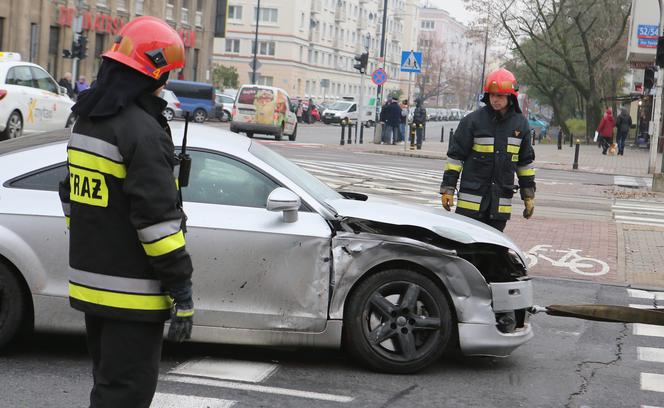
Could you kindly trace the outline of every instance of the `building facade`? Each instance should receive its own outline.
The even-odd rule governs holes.
[[[384,95],[394,89],[400,89],[405,93],[408,87],[408,75],[400,73],[401,51],[415,49],[418,0],[388,0],[384,63],[379,61],[383,6],[383,0],[312,0],[292,1],[262,0],[259,21],[257,58],[259,63],[256,83],[284,88],[292,97],[313,98],[320,101],[348,96],[358,97],[360,88],[360,74],[352,67],[356,62],[354,57],[369,49],[369,60],[365,82],[365,95],[376,97],[376,87],[371,81],[369,76],[376,68],[384,66],[388,79],[384,87]],[[215,38],[213,60],[215,64],[235,67],[238,71],[240,84],[251,83],[254,38],[256,33],[256,2],[252,0],[229,0],[226,38]]]
[[[0,4],[0,50],[20,53],[23,60],[34,62],[46,68],[57,81],[65,72],[72,72],[73,59],[63,57],[63,49],[71,50],[77,16],[80,16],[81,32],[87,39],[87,57],[79,61],[78,72],[90,81],[94,80],[101,61],[100,55],[112,46],[115,36],[123,25],[136,16],[147,15],[159,17],[165,20],[181,34],[186,48],[186,66],[179,75],[185,79],[207,81],[211,78],[209,71],[214,30],[215,0],[2,0]]]

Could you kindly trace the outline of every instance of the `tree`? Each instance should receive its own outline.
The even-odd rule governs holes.
[[[221,89],[228,88],[238,88],[239,84],[239,75],[235,67],[227,67],[223,65],[215,65],[212,71],[213,85],[217,88]]]

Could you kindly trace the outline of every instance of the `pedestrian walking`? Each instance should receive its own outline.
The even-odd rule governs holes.
[[[616,121],[617,135],[618,155],[624,155],[624,150],[625,144],[629,131],[632,126],[632,121],[631,117],[625,108],[621,108],[621,112],[618,116]]]
[[[613,142],[613,129],[615,126],[614,117],[613,119],[612,108],[607,108],[603,117],[597,129],[602,148],[602,154],[606,155],[609,148]]]
[[[307,119],[307,123],[310,124],[314,123],[313,112],[315,108],[315,105],[313,99],[310,98],[308,102],[307,109],[307,116],[306,114]]]
[[[59,85],[65,88],[66,88],[67,94],[70,98],[74,98],[74,92],[72,82],[72,73],[70,72],[66,72],[63,76],[58,82]]]
[[[422,105],[423,103],[421,98],[416,100],[416,107],[413,113],[413,123],[416,127],[416,143],[417,149],[421,149],[422,146],[424,130],[426,125],[426,119],[427,115],[426,110]]]
[[[85,76],[81,75],[78,79],[74,85],[74,92],[77,97],[82,92],[90,88],[89,84],[88,84]]]
[[[399,124],[400,135],[398,141],[401,145],[404,142],[408,141],[407,133],[406,129],[408,121],[409,111],[409,101],[405,98],[400,105],[401,111],[400,126]]]
[[[518,176],[520,195],[525,205],[523,215],[527,220],[533,215],[535,202],[535,171],[533,165],[535,155],[532,147],[528,123],[518,104],[518,86],[514,75],[508,70],[501,68],[492,72],[487,76],[484,87],[484,95],[482,101],[487,105],[478,109],[461,119],[447,152],[448,159],[446,164],[440,189],[442,205],[447,211],[451,210],[458,179],[461,177],[457,203],[456,213],[474,218],[499,230],[503,231],[511,215],[512,198],[516,188],[514,184],[514,172]]]
[[[399,128],[401,120],[401,109],[397,98],[393,97],[390,103],[385,106],[384,111],[385,115],[384,117],[386,126],[386,130],[383,134],[383,144],[396,144],[399,139],[400,130]]]
[[[95,87],[82,92],[72,109],[78,116],[68,143],[68,173],[60,185],[59,192],[70,233],[69,250],[69,297],[71,306],[85,314],[87,345],[92,358],[93,386],[90,395],[90,407],[121,407],[146,408],[150,406],[157,384],[165,320],[171,319],[167,338],[178,342],[190,338],[194,311],[191,280],[192,262],[185,248],[184,227],[185,218],[178,190],[179,163],[176,157],[168,123],[162,115],[166,102],[158,97],[171,71],[184,66],[184,47],[181,37],[165,21],[144,15],[124,24],[111,49],[103,54]]]
[[[297,104],[296,113],[297,121],[298,123],[302,123],[303,117],[303,110],[302,101],[298,100]]]

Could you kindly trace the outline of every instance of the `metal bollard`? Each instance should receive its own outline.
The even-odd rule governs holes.
[[[573,147],[573,142],[574,136],[573,138],[573,133],[570,132],[569,138],[570,140],[570,145],[568,146]]]
[[[536,139],[536,133],[535,129],[531,129],[532,145],[535,145]]]
[[[575,153],[573,167],[574,170],[578,169],[578,162],[580,146],[580,140],[578,139],[576,139]]]
[[[560,150],[562,149],[562,130],[559,130],[557,138],[557,149]]]
[[[451,143],[453,135],[454,129],[452,128],[450,128],[449,137],[449,141],[447,142]]]
[[[366,126],[360,126],[360,131],[359,144],[363,144],[363,139],[364,127]]]
[[[443,143],[444,141],[444,126],[442,126],[441,129],[441,135],[440,142]]]
[[[417,125],[422,129],[422,135],[421,140],[417,141],[416,142],[416,146],[417,150],[421,150],[422,146],[422,143],[424,140],[426,130],[426,126],[422,124]]]
[[[347,143],[348,145],[352,144],[352,128],[353,126],[351,121],[349,119],[347,123],[348,130],[348,134]]]
[[[340,123],[341,129],[341,134],[340,145],[344,145],[345,143],[345,125],[346,123],[344,119],[342,119]]]
[[[415,144],[416,126],[415,124],[411,124],[410,127],[410,150],[415,150]]]
[[[355,122],[355,144],[359,143],[358,142],[358,138],[359,130],[358,128],[359,120]]]

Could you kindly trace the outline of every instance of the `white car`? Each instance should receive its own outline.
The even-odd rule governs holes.
[[[179,118],[183,117],[183,112],[181,108],[181,104],[174,92],[163,88],[159,96],[167,102],[167,106],[162,113],[165,118],[170,121],[174,118]]]
[[[70,111],[75,102],[69,98],[65,88],[60,87],[47,71],[38,65],[20,60],[20,55],[16,53],[0,52],[0,140],[13,138],[26,134],[48,131],[71,126],[75,119],[75,115]]]

